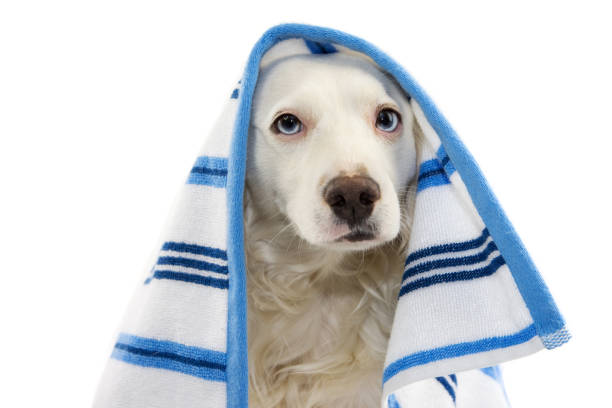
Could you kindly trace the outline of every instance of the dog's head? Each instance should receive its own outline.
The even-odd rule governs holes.
[[[395,82],[366,59],[337,53],[286,57],[262,69],[255,91],[249,140],[247,183],[253,201],[259,210],[271,216],[279,213],[284,215],[302,238],[314,245],[343,250],[367,249],[394,239],[400,230],[402,212],[400,206],[406,187],[416,173],[416,155],[413,131],[413,114],[407,98]]]

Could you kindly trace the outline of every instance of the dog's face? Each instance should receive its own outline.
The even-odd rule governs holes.
[[[254,95],[248,154],[247,185],[255,207],[271,216],[280,213],[286,216],[298,234],[313,245],[342,250],[368,249],[394,239],[400,230],[401,198],[416,171],[416,155],[413,131],[413,115],[408,100],[396,84],[369,62],[358,57],[336,54],[290,56],[262,69]]]

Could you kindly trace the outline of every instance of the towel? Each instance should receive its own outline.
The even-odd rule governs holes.
[[[95,396],[94,407],[175,407],[248,408],[248,372],[246,276],[243,234],[243,200],[247,138],[253,93],[261,64],[286,55],[343,52],[363,55],[392,76],[408,95],[423,137],[418,148],[418,178],[412,229],[403,274],[398,271],[401,287],[381,377],[382,407],[508,407],[497,364],[565,343],[571,336],[545,284],[470,153],[424,91],[402,67],[377,47],[359,38],[333,29],[299,24],[283,24],[271,28],[255,43],[239,80],[228,94],[224,109],[191,170],[170,215],[164,232],[126,313]]]

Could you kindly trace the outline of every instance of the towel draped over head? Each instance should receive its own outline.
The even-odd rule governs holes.
[[[243,408],[248,406],[247,304],[243,231],[243,197],[247,140],[253,94],[261,63],[292,54],[348,52],[363,55],[388,72],[411,98],[410,102],[424,137],[418,149],[418,179],[411,236],[381,382],[383,392],[382,407],[505,407],[507,403],[496,364],[544,349],[557,347],[570,339],[563,320],[533,263],[469,152],[426,93],[400,65],[373,45],[361,39],[333,29],[299,24],[283,24],[269,29],[254,46],[236,88],[229,91],[222,114],[188,176],[153,258],[123,320],[94,402],[94,407],[178,407]]]

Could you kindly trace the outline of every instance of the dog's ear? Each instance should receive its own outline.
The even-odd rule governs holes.
[[[252,193],[250,191],[249,185],[246,179],[245,178],[245,182],[243,196],[243,212],[245,216],[246,217],[248,209],[251,208]]]
[[[376,63],[372,63],[387,79],[388,80],[394,84],[395,88],[399,90],[405,98],[407,101],[412,102],[412,98],[404,89],[393,75],[386,71],[381,68]]]
[[[433,147],[438,139],[436,133],[427,120],[422,110],[415,100],[411,98],[410,103],[411,109],[414,116],[413,125],[413,133],[415,138],[415,142],[417,155],[417,162],[419,162],[421,156],[421,152],[425,144],[429,144],[431,149],[434,150]]]
[[[265,53],[260,62],[260,69],[264,69],[273,63],[288,57],[298,55],[308,55],[311,53],[303,39],[287,39],[276,44]]]

